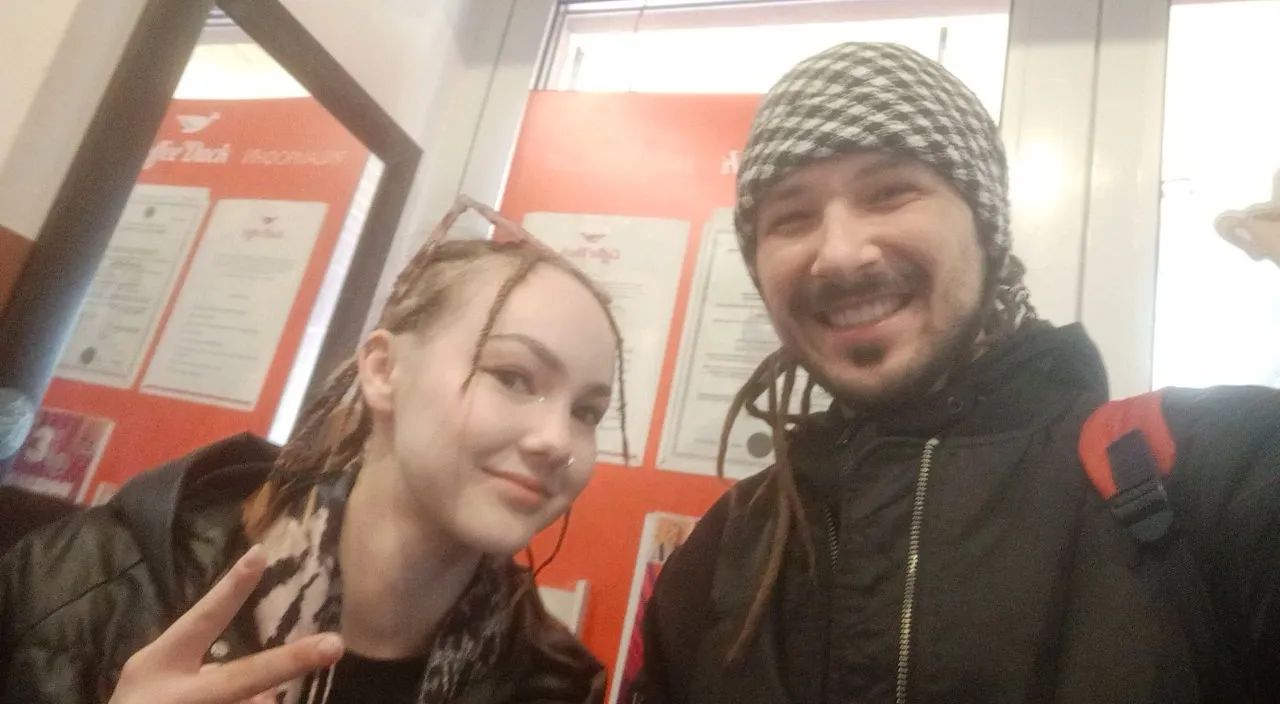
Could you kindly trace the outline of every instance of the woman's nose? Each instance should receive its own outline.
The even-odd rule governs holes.
[[[522,443],[525,452],[536,457],[541,469],[550,471],[565,466],[572,456],[572,418],[569,411],[553,400],[549,399],[537,404],[531,426],[525,436]]]

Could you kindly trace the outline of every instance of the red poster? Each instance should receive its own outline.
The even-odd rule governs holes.
[[[705,232],[733,205],[736,167],[759,97],[726,95],[605,94],[540,92],[530,98],[501,211],[571,258],[618,238],[643,238],[644,246],[610,245],[622,258],[611,258],[607,266],[625,265],[628,256],[657,274],[647,289],[621,276],[605,283],[614,295],[615,313],[641,323],[648,319],[634,311],[664,297],[667,262],[674,258],[673,299],[663,331],[648,329],[639,344],[656,347],[651,365],[655,374],[640,381],[653,387],[629,394],[629,412],[644,415],[643,423],[627,420],[633,452],[640,455],[629,468],[613,462],[606,451],[615,441],[606,422],[601,428],[602,465],[574,508],[568,542],[544,574],[549,584],[589,580],[593,598],[581,632],[586,643],[611,669],[617,662],[630,600],[638,612],[641,593],[630,599],[645,518],[653,511],[700,517],[728,486],[713,476],[712,462],[701,461],[699,474],[673,471],[659,462],[679,352]],[[535,541],[535,554],[544,556],[552,547],[556,527]],[[574,259],[595,277],[610,274],[603,262]],[[632,673],[639,655],[629,643],[631,665],[622,664],[616,673]],[[618,303],[630,287],[644,295]],[[654,253],[644,249],[682,247],[682,251]],[[724,419],[698,418],[717,427]],[[639,358],[627,371],[646,367]],[[636,587],[644,592],[643,574]]]
[[[5,483],[72,501],[83,501],[108,441],[114,424],[108,419],[83,415],[74,412],[45,407],[41,409],[22,448],[15,457],[11,471],[4,476]]]
[[[223,437],[242,431],[268,432],[324,276],[368,160],[368,151],[313,99],[295,98],[252,100],[173,100],[94,280],[44,401],[45,405],[107,420],[115,425],[95,476],[77,494],[84,502],[106,496],[133,475]]]

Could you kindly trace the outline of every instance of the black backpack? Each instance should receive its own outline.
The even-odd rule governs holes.
[[[1079,456],[1088,477],[1117,520],[1138,546],[1140,575],[1158,599],[1175,613],[1185,634],[1202,696],[1201,701],[1249,701],[1245,680],[1214,615],[1207,585],[1192,557],[1186,537],[1178,531],[1174,512],[1166,492],[1165,479],[1177,469],[1176,442],[1164,418],[1162,393],[1154,392],[1127,399],[1109,402],[1098,408],[1083,424],[1078,448]]]

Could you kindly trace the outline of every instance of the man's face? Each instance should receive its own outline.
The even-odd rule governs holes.
[[[881,152],[862,152],[823,160],[800,168],[765,192],[755,215],[758,240],[755,263],[763,299],[781,340],[829,390],[842,399],[863,407],[893,406],[930,391],[960,355],[968,355],[979,330],[985,265],[972,212],[960,192],[928,165],[908,157]]]

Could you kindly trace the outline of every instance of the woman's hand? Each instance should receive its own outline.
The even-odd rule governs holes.
[[[254,545],[209,592],[152,643],[134,654],[126,663],[110,702],[114,704],[231,704],[247,701],[275,702],[273,691],[280,685],[335,663],[342,656],[343,646],[340,636],[331,633],[312,636],[223,665],[203,666],[204,655],[230,623],[259,582],[266,564],[261,548]]]

